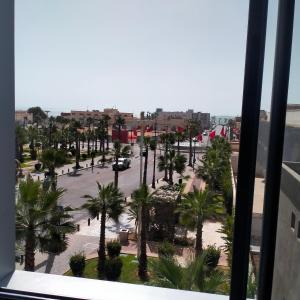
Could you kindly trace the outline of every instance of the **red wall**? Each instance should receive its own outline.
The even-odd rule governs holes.
[[[120,139],[121,143],[128,143],[128,131],[122,129],[120,133]],[[118,132],[118,130],[114,129],[112,131],[112,140],[113,142],[119,139]]]

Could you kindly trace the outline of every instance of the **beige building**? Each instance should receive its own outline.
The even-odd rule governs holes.
[[[33,122],[33,114],[23,110],[16,110],[15,113],[15,122],[19,124],[19,125],[23,125],[26,126],[28,124],[32,124]]]
[[[61,116],[66,118],[69,119],[74,119],[81,122],[85,123],[89,117],[95,120],[98,120],[105,115],[107,115],[111,118],[110,120],[110,124],[114,124],[117,117],[120,116],[125,119],[125,124],[129,123],[134,120],[134,118],[133,113],[121,112],[120,113],[117,109],[111,108],[107,108],[102,111],[96,110],[88,111],[90,110],[84,111],[77,111],[73,110],[72,109],[70,113],[61,113]]]

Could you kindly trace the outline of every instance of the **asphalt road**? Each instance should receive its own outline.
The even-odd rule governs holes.
[[[81,197],[87,194],[95,196],[97,192],[97,181],[102,184],[107,184],[114,181],[114,173],[110,164],[103,168],[99,167],[94,167],[93,173],[90,168],[85,170],[80,171],[75,175],[66,175],[58,177],[58,186],[66,189],[62,199],[61,198],[60,204],[64,206],[70,206],[73,208],[78,208],[87,201]],[[134,190],[138,188],[140,180],[140,159],[138,147],[134,147],[134,155],[131,159],[131,167],[128,169],[123,171],[119,171],[119,188],[124,194],[124,196],[129,196]],[[149,151],[147,179],[147,184],[151,184],[153,173],[153,152]],[[77,211],[74,215],[74,219],[77,223],[80,219],[88,218],[88,213],[85,211]],[[156,179],[163,177],[163,173],[156,169]],[[159,156],[159,149],[157,153]]]

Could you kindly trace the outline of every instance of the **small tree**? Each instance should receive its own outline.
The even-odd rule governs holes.
[[[106,279],[110,281],[117,281],[121,275],[122,269],[123,264],[121,259],[119,257],[115,257],[106,261],[105,266],[105,271]]]
[[[213,269],[217,267],[221,253],[221,252],[220,248],[218,248],[214,245],[210,245],[204,250],[205,258],[205,263],[209,268]]]
[[[107,248],[108,256],[112,259],[119,256],[121,251],[121,245],[119,241],[115,240],[115,241],[108,242],[106,246]]]
[[[82,277],[84,272],[85,266],[85,258],[86,260],[84,253],[78,253],[76,254],[75,254],[70,257],[69,264],[70,267],[74,276],[78,277]]]
[[[163,257],[167,257],[172,258],[175,254],[175,250],[174,246],[170,243],[166,241],[164,241],[158,248],[158,254],[160,258]]]

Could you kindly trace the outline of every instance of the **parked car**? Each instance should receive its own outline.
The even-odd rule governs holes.
[[[119,158],[118,161],[118,166],[115,161],[112,165],[112,167],[113,171],[120,170],[124,170],[130,167],[130,163],[131,163],[130,159],[126,158]]]

